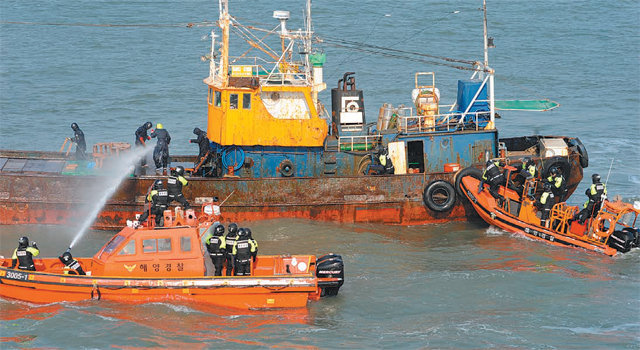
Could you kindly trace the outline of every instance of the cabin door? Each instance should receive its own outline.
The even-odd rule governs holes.
[[[423,173],[425,170],[424,145],[422,140],[415,141],[411,141],[407,142],[407,163],[410,173],[413,172]],[[411,170],[415,168],[417,170]]]

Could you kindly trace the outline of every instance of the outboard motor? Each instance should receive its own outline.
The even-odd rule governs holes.
[[[625,253],[631,250],[632,248],[637,247],[638,239],[638,233],[636,229],[630,228],[626,228],[619,231],[614,231],[611,235],[608,240],[608,245],[613,248],[614,248],[620,252]]]
[[[320,297],[327,296],[334,296],[338,294],[339,288],[344,284],[344,264],[341,256],[334,254],[328,254],[321,257],[316,260],[316,276],[319,278],[338,278],[338,281],[318,281],[318,285],[321,289]]]

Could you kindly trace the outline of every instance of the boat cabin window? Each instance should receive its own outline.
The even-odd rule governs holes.
[[[213,90],[212,88],[209,88],[208,93],[208,104],[212,104],[212,100]]]
[[[171,250],[171,240],[172,239],[168,238],[157,239],[158,247],[158,251],[161,252],[170,252]]]
[[[230,109],[238,109],[238,94],[230,94]]]
[[[154,239],[145,239],[147,240],[143,240],[143,252],[146,253],[152,253],[157,251],[156,244],[156,240]]]
[[[108,243],[103,252],[108,254],[113,252],[117,246],[121,245],[120,244],[124,239],[124,237],[119,235],[117,235]]]
[[[184,253],[185,252],[191,251],[191,238],[187,236],[183,236],[182,238],[181,236],[180,243],[181,249]]]
[[[419,140],[420,141],[411,141],[407,142],[407,164],[409,169],[417,169],[419,173],[423,173],[425,171],[424,158],[424,150],[423,141]]]
[[[220,107],[221,105],[221,99],[222,101],[221,92],[219,91],[215,91],[215,104],[213,104],[217,107]]]
[[[244,93],[243,96],[243,109],[251,109],[251,94],[249,93]]]
[[[135,240],[132,240],[128,242],[118,254],[119,255],[130,255],[135,254]]]

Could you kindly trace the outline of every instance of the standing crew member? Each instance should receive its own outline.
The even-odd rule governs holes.
[[[254,265],[255,263],[257,258],[258,250],[258,244],[256,240],[252,238],[252,233],[250,228],[245,228],[249,240],[253,242],[255,247],[255,251],[252,254],[252,258]]]
[[[551,188],[558,202],[562,201],[563,196],[565,191],[565,180],[559,168],[554,166],[550,170],[550,174],[547,178],[546,181],[552,185]]]
[[[59,259],[64,265],[75,272],[75,274],[80,275],[86,275],[86,274],[78,261],[72,257],[71,253],[68,251],[61,255]]]
[[[20,237],[18,247],[14,250],[12,258],[12,262],[11,269],[18,265],[18,269],[32,271],[36,271],[35,266],[33,261],[33,257],[38,256],[40,253],[35,241],[29,247],[29,241],[27,237]]]
[[[233,244],[232,254],[235,259],[235,267],[236,271],[235,275],[240,276],[247,276],[251,275],[250,266],[252,257],[256,251],[256,246],[254,241],[249,239],[246,231],[243,227],[238,230],[238,240]]]
[[[145,206],[148,209],[140,216],[139,221],[140,223],[145,222],[150,214],[155,215],[155,222],[157,226],[163,226],[163,216],[164,210],[166,210],[168,206],[168,191],[163,188],[162,180],[156,180],[153,185],[152,190],[148,194],[145,200]]]
[[[234,265],[234,257],[232,254],[233,247],[235,243],[238,238],[237,234],[238,230],[237,224],[231,223],[228,227],[228,232],[225,240],[227,257],[226,264],[226,276],[230,276],[233,275]]]
[[[189,204],[182,193],[182,187],[188,185],[188,182],[184,176],[184,167],[178,165],[174,171],[172,171],[172,175],[168,177],[167,182],[167,186],[169,197],[169,204],[171,204],[174,200],[179,202],[185,210],[190,208]]]
[[[215,268],[215,276],[222,276],[222,269],[225,261],[226,255],[226,245],[225,238],[223,235],[225,231],[224,225],[219,224],[214,227],[216,228],[211,227],[207,230],[207,234],[205,237],[205,243],[211,259],[213,264]]]
[[[192,132],[198,137],[195,139],[191,139],[189,143],[197,143],[199,147],[199,152],[197,160],[194,166],[206,164],[210,158],[210,142],[207,137],[207,133],[196,127]]]
[[[584,204],[584,208],[577,215],[579,223],[583,225],[587,219],[591,218],[596,217],[601,207],[603,201],[606,197],[607,192],[606,185],[601,183],[601,178],[599,174],[592,174],[592,185],[585,191],[585,195],[589,198]]]
[[[500,167],[502,165],[500,161],[496,160],[489,160],[486,164],[485,169],[483,173],[481,182],[478,191],[479,194],[484,188],[483,184],[487,182],[490,186],[489,192],[494,198],[499,199],[503,199],[503,196],[498,193],[499,186],[505,183],[504,175]]]
[[[156,175],[167,175],[167,169],[169,161],[169,146],[171,138],[167,130],[163,128],[163,124],[157,123],[156,130],[151,133],[151,138],[157,138],[157,142],[153,152],[153,156],[156,168]]]
[[[76,159],[81,160],[86,159],[86,144],[85,137],[83,132],[75,122],[71,124],[71,127],[74,132],[74,137],[69,140],[76,144]]]
[[[555,203],[555,197],[553,193],[551,183],[547,182],[543,186],[544,191],[539,199],[536,203],[536,206],[542,211],[541,216],[541,225],[548,228],[548,219],[550,215],[550,211]]]
[[[135,147],[146,147],[146,141],[150,139],[148,132],[152,126],[152,122],[147,122],[136,129],[135,134]],[[146,153],[140,163],[140,168],[147,166],[146,159]]]

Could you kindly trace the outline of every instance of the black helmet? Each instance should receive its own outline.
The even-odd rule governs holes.
[[[522,160],[523,167],[524,166],[529,166],[534,164],[533,160],[529,157],[524,157]]]
[[[148,121],[148,122],[145,123],[145,128],[147,129],[151,129],[152,127],[152,123]]]
[[[28,237],[24,236],[19,239],[19,247],[23,248],[28,246],[29,242],[29,241]]]
[[[247,232],[247,237],[250,238],[252,238],[252,233],[250,228],[245,228],[246,234]]]
[[[71,127],[74,131],[78,129],[79,128],[77,122],[76,124],[75,122],[71,124]]]
[[[592,177],[592,181],[594,184],[600,182],[601,180],[601,176],[598,174],[593,174]]]
[[[228,227],[228,234],[232,235],[232,236],[236,234],[238,231],[238,227],[236,223],[230,223]]]
[[[552,186],[550,182],[545,182],[543,186],[543,188],[546,192],[547,191],[551,190]]]
[[[158,179],[159,180],[155,180],[155,182],[153,184],[153,189],[157,190],[158,189],[159,189],[163,187],[163,184],[162,180]]]
[[[72,255],[68,252],[66,252],[62,254],[62,260],[66,262],[67,262],[71,261],[72,257]]]
[[[553,175],[558,175],[559,173],[559,168],[554,166],[550,170],[550,174]]]
[[[202,132],[202,130],[197,127],[195,127],[193,131],[193,134],[198,135],[200,135]]]
[[[179,176],[184,176],[184,167],[182,166],[177,166],[175,169],[175,174]]]
[[[245,228],[239,228],[238,231],[238,237],[242,238],[246,238],[247,237],[247,233]]]
[[[225,230],[225,229],[224,225],[220,224],[216,226],[214,230],[216,236],[222,236],[224,234]]]

